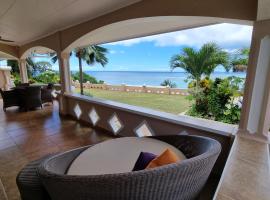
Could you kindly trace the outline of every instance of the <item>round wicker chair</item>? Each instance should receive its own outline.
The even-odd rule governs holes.
[[[86,176],[73,176],[65,174],[73,160],[77,157],[78,153],[82,152],[81,148],[54,156],[48,159],[39,166],[38,172],[42,182],[50,196],[52,200],[74,200],[78,199],[83,200],[168,200],[177,200],[196,199],[207,180],[210,173],[221,150],[221,145],[216,141],[210,138],[195,136],[187,136],[175,135],[173,136],[153,136],[152,138],[158,139],[173,145],[184,153],[188,159],[182,161],[178,163],[167,165],[161,167],[140,171],[117,174],[96,175]]]

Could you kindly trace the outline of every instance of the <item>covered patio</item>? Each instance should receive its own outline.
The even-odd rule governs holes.
[[[138,129],[148,127],[147,134],[152,136],[169,135],[194,135],[205,136],[216,140],[221,144],[222,150],[200,199],[246,199],[256,199],[265,200],[269,199],[270,191],[269,131],[270,123],[270,75],[269,71],[270,63],[269,55],[270,51],[270,4],[264,0],[195,1],[161,0],[130,1],[126,0],[97,2],[91,2],[84,0],[74,2],[57,1],[54,9],[48,1],[37,1],[37,7],[40,12],[28,14],[21,9],[33,6],[31,1],[8,1],[0,6],[2,14],[0,20],[0,25],[6,30],[0,33],[1,37],[15,42],[4,42],[0,42],[0,58],[18,60],[20,67],[20,75],[22,83],[27,83],[28,79],[25,58],[34,52],[45,53],[57,52],[61,82],[61,91],[53,106],[46,107],[42,110],[20,113],[16,109],[11,109],[6,112],[0,111],[0,182],[0,199],[20,199],[15,178],[21,168],[30,161],[35,160],[47,154],[64,151],[118,137],[139,136]],[[69,57],[72,49],[83,47],[90,44],[98,44],[177,30],[181,30],[223,22],[230,23],[253,25],[253,34],[240,123],[238,127],[187,117],[174,115],[153,110],[71,93],[71,86]],[[91,118],[92,112],[98,119]],[[14,25],[11,29],[5,24]],[[34,19],[39,16],[38,24]]]

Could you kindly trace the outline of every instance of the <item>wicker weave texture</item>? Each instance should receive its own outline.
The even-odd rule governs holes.
[[[209,175],[221,150],[220,144],[215,140],[208,138],[196,136],[185,136],[175,135],[173,136],[158,136],[154,138],[170,143],[183,152],[189,159],[176,163],[152,169],[126,173],[91,176],[75,176],[65,175],[65,173],[72,162],[83,149],[78,149],[55,156],[45,161],[38,169],[43,184],[53,200],[142,200],[184,200],[195,199],[198,195],[206,182]]]

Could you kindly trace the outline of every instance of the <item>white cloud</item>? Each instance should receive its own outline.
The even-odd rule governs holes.
[[[109,53],[111,54],[115,54],[117,52],[114,50],[110,50]]]
[[[231,24],[219,24],[197,28],[180,31],[162,34],[133,39],[121,41],[110,43],[110,45],[117,45],[130,46],[144,42],[154,42],[155,45],[160,47],[167,46],[179,46],[181,45],[186,46],[190,46],[198,48],[202,46],[205,42],[216,42],[224,48],[227,49],[232,49],[239,48],[239,46],[248,46],[250,45],[252,30],[252,26],[241,25]]]
[[[110,50],[109,53],[112,54],[124,54],[126,52],[122,50],[118,51],[114,50]]]

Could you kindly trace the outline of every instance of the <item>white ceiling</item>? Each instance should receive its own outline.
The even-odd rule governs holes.
[[[218,18],[209,17],[175,16],[164,16],[160,17],[152,17],[133,19],[119,22],[102,27],[91,32],[78,39],[67,48],[64,50],[67,52],[71,51],[74,48],[79,47],[86,46],[90,44],[98,44],[111,42],[128,39],[150,35],[180,30],[202,26],[207,25],[219,23],[234,23],[241,24],[252,25],[252,22],[248,21],[234,20]]]
[[[141,0],[0,0],[0,35],[5,39],[14,40],[15,42],[9,44],[20,45],[29,42],[70,26],[81,23],[88,20],[120,8]],[[160,24],[160,21],[153,22],[145,21],[141,24],[137,24],[133,27],[126,24],[119,24],[123,30],[112,27],[108,30],[115,31],[113,36],[117,36],[116,32],[118,31],[122,38],[129,38],[149,34],[184,28],[210,23],[221,22],[214,19],[198,19],[194,18],[190,21],[182,17],[183,21],[174,21],[168,22],[168,26],[165,28],[167,18],[164,23]],[[270,0],[259,0],[258,11],[258,19],[270,19]],[[93,38],[90,42],[100,42],[100,38]],[[119,38],[106,38],[107,41],[112,41],[118,39]],[[142,23],[142,21],[133,22],[136,23]],[[89,35],[83,39],[89,39]],[[79,43],[84,44],[85,40]],[[131,34],[131,28],[134,32]],[[137,29],[142,29],[142,31]]]
[[[96,17],[120,8],[139,1],[140,0],[0,0],[0,35],[5,39],[14,40],[16,44],[22,44],[52,33],[65,28]]]

